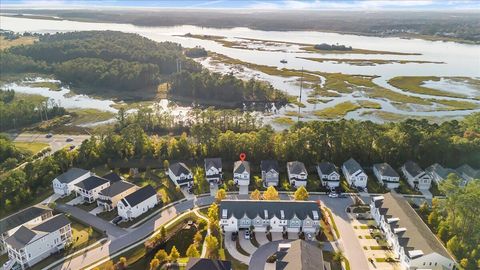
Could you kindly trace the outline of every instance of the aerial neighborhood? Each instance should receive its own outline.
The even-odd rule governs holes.
[[[257,199],[248,198],[253,184],[251,163],[242,159],[233,163],[231,178],[238,190],[239,198],[220,200],[218,208],[218,223],[226,241],[239,241],[249,260],[257,248],[249,242],[254,240],[261,245],[273,241],[282,241],[286,239],[304,239],[287,244],[279,244],[276,252],[277,264],[287,261],[292,265],[300,265],[292,258],[302,252],[313,252],[318,256],[323,252],[299,241],[315,241],[326,229],[321,224],[330,227],[331,212],[327,212],[322,198],[312,201]],[[260,160],[258,172],[264,194],[279,189],[285,171],[287,183],[296,191],[311,192],[311,198],[315,198],[315,190],[307,190],[312,181],[319,182],[319,187],[332,201],[341,195],[345,183],[350,192],[357,190],[368,198],[368,187],[376,185],[387,191],[395,191],[403,180],[414,190],[420,191],[429,190],[433,181],[437,186],[451,174],[458,176],[463,187],[480,173],[465,164],[456,170],[443,168],[438,162],[423,170],[414,161],[408,161],[398,169],[404,178],[388,163],[375,163],[370,168],[362,166],[351,157],[341,165],[341,170],[332,162],[324,161],[317,163],[313,169],[314,178],[302,161],[287,161],[283,170],[277,160]],[[78,168],[71,168],[52,179],[52,188],[56,198],[69,198],[69,207],[93,204],[91,215],[108,215],[112,227],[144,222],[160,210],[162,195],[150,184],[138,185],[112,171],[100,176],[91,171]],[[368,216],[356,214],[354,218],[361,222],[364,217],[371,218],[381,234],[394,254],[392,259],[405,269],[438,269],[429,266],[440,266],[444,269],[454,269],[456,262],[402,195],[397,193],[386,193],[382,195],[370,195]],[[53,254],[67,248],[75,242],[72,235],[71,221],[64,215],[42,203],[18,212],[1,220],[0,249],[10,259],[4,268],[13,267],[24,269],[31,267]],[[180,192],[193,197],[194,175],[185,162],[172,162],[164,172],[176,192]],[[204,178],[211,188],[225,185],[226,179],[221,158],[205,158],[203,162]],[[204,269],[200,265],[229,265],[228,261],[205,260],[190,262],[191,269]],[[247,263],[245,255],[239,255],[236,259]],[[322,259],[321,264],[330,265]]]

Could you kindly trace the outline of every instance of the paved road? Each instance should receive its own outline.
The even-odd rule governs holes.
[[[215,200],[211,197],[201,197],[193,201],[194,200],[184,201],[170,207],[159,213],[141,225],[134,229],[129,229],[127,233],[117,238],[112,239],[98,247],[88,251],[83,255],[74,258],[52,268],[56,270],[74,270],[81,269],[113,254],[134,244],[140,240],[145,238],[157,229],[180,214],[191,209],[195,206],[204,206],[209,204]]]
[[[22,133],[20,134],[8,134],[12,139],[17,142],[37,142],[48,143],[52,149],[51,153],[52,153],[61,149],[68,145],[73,145],[77,146],[81,144],[84,140],[90,138],[90,135],[71,135],[55,134],[50,138],[46,138],[46,134],[30,133]],[[71,142],[66,142],[67,138],[71,138],[74,140]]]
[[[129,232],[122,228],[116,226],[110,223],[103,219],[96,216],[77,207],[65,204],[57,204],[56,209],[62,212],[68,213],[77,219],[101,231],[106,231],[107,235],[111,238],[117,238],[127,234]]]
[[[339,244],[343,247],[344,255],[349,259],[350,265],[352,270],[362,270],[369,269],[367,259],[364,254],[363,248],[360,244],[351,224],[351,220],[345,210],[348,206],[354,203],[353,199],[351,197],[343,198],[330,198],[325,195],[311,195],[310,200],[321,200],[327,207],[331,209],[332,214],[340,234]]]

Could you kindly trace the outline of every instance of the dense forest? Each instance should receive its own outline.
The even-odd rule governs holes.
[[[195,99],[210,99],[224,101],[231,101],[236,102],[252,100],[253,101],[275,101],[283,105],[287,103],[287,96],[282,92],[275,89],[269,84],[252,79],[245,81],[238,79],[231,73],[224,75],[217,73],[212,73],[205,70],[201,72],[192,73],[184,71],[178,73],[173,77],[169,93],[177,96],[188,97]]]
[[[103,89],[113,89],[119,91],[118,97],[123,98],[121,92],[132,91],[156,91],[159,83],[166,82],[170,85],[169,94],[177,96],[198,99],[198,102],[210,100],[236,102],[247,100],[276,101],[286,104],[286,97],[284,93],[275,89],[269,84],[251,80],[247,82],[237,79],[231,74],[227,75],[213,74],[202,68],[200,64],[187,57],[205,56],[206,52],[203,48],[196,48],[184,50],[179,44],[168,42],[156,42],[136,34],[108,31],[84,31],[41,35],[38,42],[32,45],[11,47],[6,52],[1,52],[0,65],[3,73],[36,72],[53,74],[59,79],[74,86],[80,86],[93,87],[95,92],[101,93]]]
[[[352,47],[350,46],[341,45],[337,44],[329,44],[324,43],[320,44],[314,45],[314,48],[318,50],[334,50],[345,51],[352,50]]]
[[[425,120],[408,120],[403,122],[379,125],[369,122],[350,121],[326,122],[313,121],[306,123],[300,123],[283,132],[274,132],[269,126],[247,132],[237,133],[233,131],[222,131],[214,125],[210,125],[207,117],[204,122],[193,125],[188,136],[184,133],[181,137],[163,136],[149,136],[139,124],[129,124],[93,137],[86,141],[75,151],[61,150],[41,160],[28,163],[25,168],[2,174],[0,182],[0,216],[13,211],[49,190],[53,177],[73,166],[88,168],[104,164],[112,160],[145,159],[153,159],[162,164],[164,160],[201,160],[205,157],[222,157],[227,164],[237,159],[239,152],[245,152],[251,162],[259,162],[263,159],[276,159],[282,163],[293,160],[304,161],[309,167],[324,159],[339,165],[352,156],[366,167],[378,162],[388,162],[396,169],[407,160],[416,160],[423,168],[436,162],[448,167],[456,167],[465,163],[477,168],[480,167],[480,112],[469,116],[462,121],[451,120],[440,125],[429,123]]]
[[[4,131],[15,128],[21,128],[47,119],[51,119],[57,116],[65,115],[67,112],[63,107],[59,107],[56,103],[51,100],[49,101],[36,101],[29,99],[25,99],[20,97],[16,97],[14,90],[0,90],[0,131]]]
[[[418,209],[419,213],[424,220],[441,241],[445,244],[447,248],[458,260],[462,268],[470,270],[480,269],[480,229],[480,193],[480,180],[469,182],[465,188],[460,187],[460,180],[456,176],[452,174],[443,182],[439,185],[439,189],[448,196],[444,199],[434,198],[432,209],[425,204]]]

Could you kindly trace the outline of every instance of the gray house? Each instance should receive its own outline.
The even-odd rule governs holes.
[[[322,162],[317,165],[317,170],[318,174],[323,186],[328,187],[332,190],[340,185],[340,175],[336,167],[333,163],[329,162]]]
[[[480,170],[476,170],[474,169],[470,166],[466,164],[465,164],[456,169],[456,170],[461,177],[464,181],[462,183],[463,186],[467,184],[469,182],[474,179],[480,179]]]
[[[389,189],[393,189],[399,187],[400,183],[400,177],[399,175],[389,164],[385,163],[379,163],[373,165],[373,171],[379,182]]]
[[[287,172],[290,184],[292,186],[297,188],[301,186],[306,186],[307,182],[308,173],[304,163],[297,161],[287,162]]]
[[[204,161],[204,165],[207,182],[208,181],[211,183],[218,183],[222,181],[222,162],[221,158],[206,158]]]
[[[451,174],[453,174],[457,176],[461,179],[462,179],[461,175],[455,170],[449,168],[445,168],[441,165],[437,163],[436,163],[424,169],[428,175],[429,174],[433,181],[434,181],[438,184],[439,184],[443,181]]]
[[[223,200],[219,206],[220,224],[221,228],[226,232],[237,232],[243,229],[249,229],[252,225],[255,232],[264,232],[269,230],[272,232],[302,232],[315,233],[319,231],[321,214],[317,202],[309,201],[263,201],[241,200]]]
[[[263,184],[265,187],[272,186],[277,186],[279,182],[279,173],[278,162],[275,160],[262,160],[260,165],[261,169]]]

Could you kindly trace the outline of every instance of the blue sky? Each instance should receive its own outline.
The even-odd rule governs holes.
[[[321,0],[213,0],[196,1],[190,0],[176,0],[148,1],[142,0],[138,1],[116,0],[96,1],[78,0],[1,0],[1,8],[63,8],[99,8],[104,7],[127,8],[187,8],[210,9],[249,9],[258,10],[262,9],[285,10],[320,10],[324,9],[331,10],[403,10],[450,10],[455,9],[480,10],[480,0],[459,0],[455,1],[437,0],[405,0],[401,1],[379,0],[345,0],[341,1]]]

